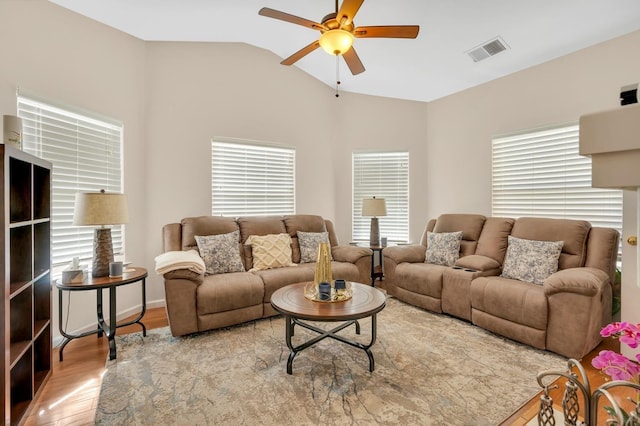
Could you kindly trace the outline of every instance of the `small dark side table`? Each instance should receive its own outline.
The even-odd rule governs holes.
[[[95,334],[100,338],[103,334],[107,337],[109,345],[109,360],[116,359],[116,351],[115,336],[117,328],[139,323],[142,328],[143,336],[146,336],[146,326],[140,321],[146,312],[146,278],[148,274],[146,269],[141,267],[128,267],[121,277],[93,277],[89,275],[83,283],[75,283],[63,284],[60,280],[56,280],[55,284],[58,289],[59,299],[58,319],[60,332],[64,339],[59,352],[59,360],[63,361],[63,349],[71,340]],[[96,312],[97,316],[97,328],[77,335],[68,334],[63,328],[63,291],[90,291],[95,289],[97,296]],[[142,282],[142,308],[138,317],[131,321],[117,325],[116,316],[116,287],[131,284],[137,282]],[[103,302],[103,289],[109,289],[109,318],[108,322],[104,319]]]

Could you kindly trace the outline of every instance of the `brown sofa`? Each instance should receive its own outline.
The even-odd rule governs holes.
[[[166,224],[163,228],[163,251],[198,250],[195,235],[202,236],[225,234],[239,230],[240,238],[238,247],[245,271],[209,275],[199,274],[185,269],[172,271],[164,274],[166,308],[172,335],[177,336],[232,325],[277,314],[270,305],[270,298],[275,290],[292,283],[313,281],[316,263],[299,263],[301,256],[296,232],[328,232],[333,260],[332,265],[333,277],[367,284],[370,280],[371,256],[372,252],[367,248],[339,245],[332,222],[315,215],[290,215],[274,217],[247,217],[233,218],[209,216],[186,218],[179,223]],[[253,265],[251,248],[244,243],[252,235],[264,235],[288,233],[292,240],[292,261],[297,265],[249,272]]]
[[[615,229],[593,227],[586,221],[539,218],[511,219],[468,214],[445,214],[427,224],[420,244],[385,248],[383,252],[386,290],[398,299],[431,311],[448,314],[464,319],[493,332],[537,348],[549,350],[565,356],[579,359],[593,349],[601,340],[599,333],[602,326],[611,321],[612,285],[614,281],[619,235]],[[541,285],[501,276],[510,235],[521,239],[543,241],[564,241],[558,261],[558,271],[549,276]],[[426,263],[427,232],[441,233],[463,231],[459,257],[453,267]]]

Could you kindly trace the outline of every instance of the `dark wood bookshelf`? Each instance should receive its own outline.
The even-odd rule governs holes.
[[[3,403],[0,409],[3,424],[19,424],[28,413],[31,405],[50,376],[52,363],[51,272],[51,164],[11,146],[0,144],[0,179],[2,187],[0,217],[0,243],[3,248],[0,262],[3,290],[3,301],[0,305],[0,338],[4,349],[0,353],[0,396]]]

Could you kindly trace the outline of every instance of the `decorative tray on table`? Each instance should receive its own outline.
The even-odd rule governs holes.
[[[314,282],[309,282],[304,289],[304,296],[308,299],[313,301],[329,303],[334,302],[342,302],[352,298],[352,287],[350,282],[341,281],[344,285],[344,288],[339,282],[337,288],[336,287],[335,282],[330,285],[330,292],[320,292],[318,286],[316,286]],[[340,281],[342,280],[335,280]]]

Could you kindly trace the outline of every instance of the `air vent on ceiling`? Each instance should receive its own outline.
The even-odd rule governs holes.
[[[474,62],[478,62],[485,59],[495,55],[507,49],[508,49],[508,45],[499,37],[497,37],[481,45],[466,52],[473,60]]]

